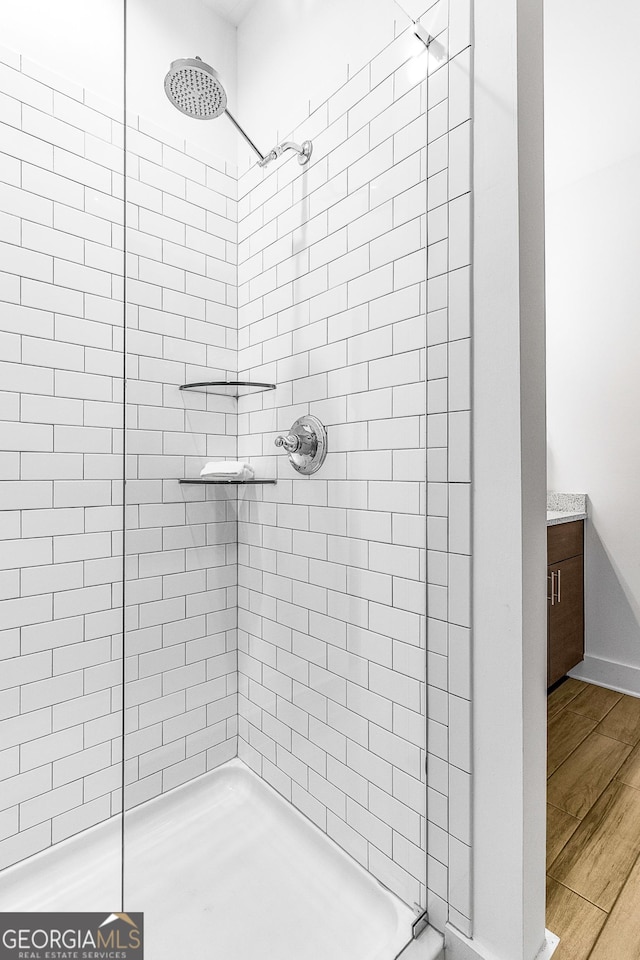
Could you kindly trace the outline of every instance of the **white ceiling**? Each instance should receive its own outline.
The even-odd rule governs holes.
[[[249,10],[257,0],[204,0],[205,4],[216,12],[221,17],[237,26],[242,21]]]

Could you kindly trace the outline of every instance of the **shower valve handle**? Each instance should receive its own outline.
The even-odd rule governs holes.
[[[327,433],[325,428],[318,419],[310,415],[306,415],[295,421],[287,435],[278,435],[274,440],[276,447],[281,448],[287,453],[291,466],[298,472],[304,475],[315,473],[321,466],[326,456],[327,448]]]
[[[300,449],[302,441],[300,437],[290,432],[286,437],[281,435],[277,436],[274,442],[277,447],[283,447],[287,453],[295,453]]]

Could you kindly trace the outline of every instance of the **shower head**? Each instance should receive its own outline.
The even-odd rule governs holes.
[[[205,120],[214,119],[225,113],[235,127],[259,158],[259,165],[264,166],[281,156],[285,150],[294,150],[298,155],[299,164],[303,165],[307,163],[311,155],[312,145],[310,141],[306,141],[301,145],[288,141],[277,146],[265,156],[246,133],[227,108],[227,95],[219,75],[211,66],[197,57],[193,59],[180,59],[172,62],[164,82],[165,93],[172,104],[182,113],[190,117]]]
[[[204,120],[218,118],[227,108],[227,95],[219,76],[214,69],[199,58],[193,59],[182,59],[172,62],[164,82],[165,92],[170,101],[179,111],[188,116]]]

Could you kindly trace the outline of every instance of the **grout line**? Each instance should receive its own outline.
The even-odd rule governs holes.
[[[587,818],[610,785],[616,780],[616,773],[620,770],[622,766],[626,761],[627,757],[625,757],[620,763],[616,769],[614,773],[597,796],[588,809],[582,817],[576,817],[568,811],[561,807],[559,807],[555,804],[549,804],[561,810],[570,816],[572,816],[576,819],[580,820],[581,824]],[[557,769],[560,770],[564,763]],[[583,744],[586,741],[582,741]]]
[[[585,735],[574,747],[554,770],[550,774],[547,770],[547,781],[561,769],[567,761],[594,731],[595,727],[588,731]],[[547,750],[547,759],[548,757],[548,748]]]
[[[607,917],[592,946],[586,959],[587,960],[592,954],[608,922],[609,918],[612,914],[618,901],[622,895],[629,881],[631,874],[640,860],[640,851],[639,853],[630,869],[621,888],[612,905],[610,911],[605,911]]]
[[[607,917],[610,915],[610,911],[606,910],[576,891],[565,883],[562,882],[547,874],[548,878],[557,884],[570,892],[576,896],[581,900],[593,906],[600,911]]]
[[[589,956],[591,956],[613,911],[617,902],[624,890],[631,874],[640,860],[640,852],[639,852],[630,868],[620,889],[609,911],[603,909],[603,908],[586,897],[566,884],[554,878],[550,872],[557,861],[575,835],[580,826],[578,825],[561,849],[552,863],[548,865],[546,873],[549,878],[571,892],[582,900],[594,906],[598,909],[605,913],[607,918],[604,922],[589,952]],[[626,757],[621,763],[598,797],[591,806],[583,818],[577,818],[582,824],[595,805],[612,783],[617,782],[624,786],[628,786],[632,789],[638,789],[617,779],[616,775],[626,761]],[[598,722],[598,726],[602,721],[620,701],[623,697],[621,696]],[[597,731],[597,725],[576,747],[569,756],[571,756],[575,751],[592,733]],[[567,811],[553,804],[548,804],[570,816],[574,816]],[[565,711],[573,699],[559,711],[557,715]],[[627,746],[631,746],[632,751],[635,745],[627,744],[623,741],[616,740],[616,742],[623,743]],[[557,769],[558,771],[569,758],[568,756]],[[570,710],[567,712],[574,712]]]

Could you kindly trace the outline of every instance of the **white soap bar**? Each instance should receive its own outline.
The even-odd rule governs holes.
[[[208,462],[200,473],[200,477],[218,477],[227,478],[250,479],[254,477],[254,471],[251,465],[247,462],[235,460]]]

